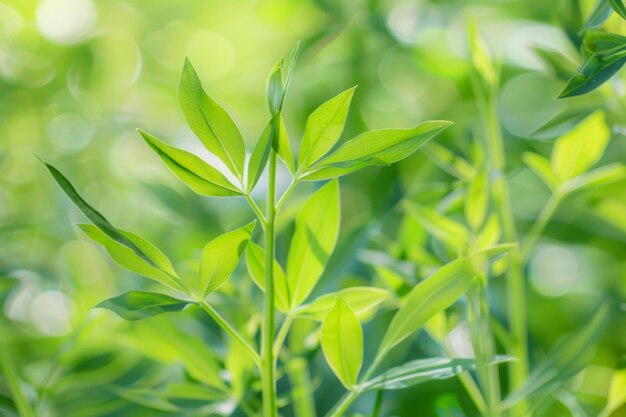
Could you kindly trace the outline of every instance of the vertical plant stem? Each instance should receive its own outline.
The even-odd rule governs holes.
[[[286,369],[292,387],[291,394],[293,403],[294,413],[296,417],[316,417],[315,403],[312,388],[312,384],[310,379],[307,361],[302,358],[294,358],[289,363]]]
[[[277,417],[277,411],[275,371],[274,349],[273,349],[275,330],[274,283],[274,269],[273,265],[275,248],[275,201],[276,153],[272,148],[269,158],[269,166],[266,219],[265,238],[265,279],[264,318],[262,332],[262,347],[261,352],[262,364],[263,417]]]
[[[18,374],[9,350],[9,348],[6,343],[5,345],[0,347],[0,364],[3,370],[4,377],[13,400],[20,416],[21,417],[35,417],[35,414],[24,394],[22,390]]]
[[[559,190],[555,190],[540,213],[536,221],[526,236],[522,250],[523,258],[527,259],[536,241],[542,233],[562,200],[563,196],[562,192]]]
[[[513,351],[509,353],[516,357],[517,361],[512,361],[509,366],[509,381],[511,390],[520,387],[526,380],[528,376],[527,321],[526,300],[526,292],[524,276],[522,253],[518,245],[509,252],[509,267],[506,274],[507,286],[507,314],[513,340]],[[491,191],[493,203],[501,224],[504,240],[508,242],[519,242],[512,209],[508,184],[505,175],[506,162],[501,128],[498,115],[497,90],[490,93],[483,112],[491,179]],[[518,416],[528,415],[526,402],[521,401],[513,411],[513,415]]]
[[[468,293],[468,318],[471,340],[474,351],[479,382],[486,399],[487,407],[483,414],[488,417],[500,417],[500,384],[497,365],[489,365],[490,359],[495,355],[494,343],[489,324],[490,313],[486,285],[482,282],[478,282]]]

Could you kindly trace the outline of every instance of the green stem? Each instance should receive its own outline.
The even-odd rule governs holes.
[[[276,153],[272,148],[269,158],[269,170],[265,238],[265,282],[264,305],[264,318],[262,332],[262,347],[261,351],[262,365],[262,384],[264,417],[277,417],[277,411],[275,369],[274,351],[275,319],[274,294],[274,277],[275,227],[275,188],[276,166]]]
[[[249,204],[252,209],[263,227],[264,229],[266,226],[266,220],[262,212],[254,200],[249,194],[245,194],[245,197]]]
[[[295,318],[294,313],[289,312],[285,318],[279,330],[273,347],[274,351],[275,360],[277,360],[289,330]]]
[[[307,361],[302,358],[295,358],[290,361],[286,369],[291,385],[291,395],[293,403],[294,413],[296,417],[316,417],[315,403],[312,389],[312,385],[309,374]]]
[[[212,317],[215,322],[225,331],[231,335],[243,348],[254,361],[257,365],[261,363],[261,359],[257,352],[219,313],[209,304],[203,299],[199,299],[198,304],[206,311],[208,315]]]
[[[524,259],[527,259],[537,239],[540,237],[548,223],[554,214],[559,205],[564,195],[557,189],[551,196],[543,208],[534,224],[526,236],[522,249],[522,254]]]
[[[500,384],[497,365],[490,365],[490,359],[495,355],[494,343],[489,324],[489,307],[487,293],[487,287],[484,282],[479,282],[467,293],[468,301],[468,312],[467,316],[472,344],[475,356],[478,378],[487,403],[487,408],[483,414],[487,417],[500,417],[500,400],[501,402]]]
[[[278,201],[277,205],[276,203],[275,211],[278,212],[290,194],[296,186],[298,183],[298,178],[297,176],[292,179],[292,181],[287,189],[283,194]]]
[[[327,417],[341,417],[360,393],[360,391],[356,389],[348,391],[329,413],[328,412]]]
[[[19,377],[13,360],[9,351],[9,347],[5,344],[0,350],[0,364],[4,372],[4,377],[13,400],[19,413],[20,417],[35,417],[35,414],[24,394],[22,390]]]
[[[518,360],[510,362],[509,369],[509,381],[511,390],[521,386],[527,380],[528,374],[527,322],[526,299],[526,292],[523,266],[523,257],[518,245],[509,252],[509,267],[506,274],[507,288],[507,313],[512,336],[514,343],[511,353]],[[493,203],[503,229],[503,237],[506,242],[519,242],[511,203],[509,187],[505,175],[506,162],[501,128],[498,116],[497,101],[497,91],[492,91],[483,110],[483,121],[485,126],[487,146],[491,175],[491,192]],[[527,416],[527,403],[523,401],[515,409],[513,415],[518,416]]]

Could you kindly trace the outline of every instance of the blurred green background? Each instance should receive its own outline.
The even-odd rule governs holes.
[[[502,87],[498,109],[503,123],[513,200],[520,231],[528,229],[548,196],[547,188],[520,161],[527,150],[548,154],[553,139],[572,125],[534,132],[556,115],[588,112],[602,106],[607,111],[614,135],[602,162],[624,161],[626,155],[626,70],[591,95],[566,100],[553,100],[568,80],[533,52],[535,45],[560,52],[559,63],[573,71],[582,61],[567,33],[580,24],[572,14],[580,6],[580,16],[588,16],[595,2],[524,0],[294,0],[242,1],[0,0],[0,347],[10,350],[29,398],[37,404],[40,416],[157,416],[157,415],[208,415],[189,411],[154,410],[122,387],[151,387],[182,378],[185,370],[202,381],[203,366],[229,359],[229,350],[218,338],[219,331],[202,313],[194,310],[173,315],[173,324],[161,318],[129,325],[107,311],[90,309],[104,299],[126,290],[149,287],[147,283],[113,264],[105,253],[82,237],[71,224],[83,222],[82,217],[61,194],[35,157],[36,154],[60,167],[94,207],[102,211],[116,227],[131,230],[158,244],[182,271],[194,269],[201,248],[210,238],[253,219],[243,199],[209,199],[197,196],[176,180],[134,132],[138,126],[172,143],[207,156],[186,125],[176,102],[177,79],[185,56],[189,56],[203,81],[205,90],[227,108],[251,149],[268,119],[265,105],[265,77],[281,55],[286,55],[300,39],[303,46],[284,114],[293,146],[296,149],[308,114],[323,101],[354,85],[358,86],[344,137],[379,127],[409,127],[427,119],[450,119],[455,125],[435,140],[455,154],[464,155],[478,167],[472,143],[480,140],[480,121],[469,81],[466,24],[469,18],[477,22],[479,31],[502,66]],[[571,197],[557,212],[528,267],[531,358],[541,357],[562,336],[580,326],[598,302],[609,300],[622,309],[615,311],[593,365],[577,378],[572,390],[577,393],[584,415],[595,416],[605,403],[611,376],[626,353],[626,194],[624,181]],[[428,147],[391,168],[371,168],[342,179],[342,240],[317,293],[356,282],[371,282],[373,272],[359,261],[367,248],[395,253],[393,234],[386,233],[399,220],[394,207],[401,196],[412,192],[421,201],[434,204],[454,197],[458,182],[429,157]],[[385,401],[384,416],[452,416],[446,407],[461,407],[467,416],[476,415],[457,380],[442,381],[391,394]],[[219,302],[232,322],[247,322],[251,302],[260,303],[242,269],[241,279],[225,288]],[[321,416],[336,399],[339,384],[320,385],[318,408]],[[434,348],[422,336],[415,339],[400,355],[426,355]],[[496,282],[492,299],[495,318],[504,321],[504,293]],[[314,384],[330,376],[320,354],[315,355],[311,369]],[[0,415],[13,415],[11,397],[0,375]],[[368,324],[366,335],[375,348],[384,322]],[[613,15],[606,25],[612,32],[626,34],[626,24]],[[222,413],[242,413],[234,404],[223,403]],[[357,406],[367,415],[372,397],[365,397]],[[279,255],[284,257],[287,238],[278,239]],[[286,171],[280,173],[279,187],[289,185]],[[290,231],[288,205],[282,229]],[[562,408],[555,415],[571,415]]]

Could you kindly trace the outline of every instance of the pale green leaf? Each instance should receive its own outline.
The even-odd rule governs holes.
[[[468,35],[469,41],[471,62],[473,67],[480,76],[487,86],[494,86],[498,81],[498,76],[488,49],[486,45],[479,35],[476,25],[472,21],[468,26]]]
[[[345,387],[349,389],[355,386],[362,365],[363,357],[363,335],[361,325],[357,317],[344,300],[340,298],[336,298],[335,304],[324,320],[321,327],[321,344],[324,355],[328,364],[338,378]]]
[[[232,196],[241,195],[240,191],[226,179],[222,173],[208,164],[198,157],[188,152],[169,145],[150,134],[138,128],[138,131],[146,143],[162,160],[175,175],[195,192],[202,195],[209,196]]]
[[[272,147],[272,141],[274,134],[274,122],[275,118],[272,118],[261,134],[261,135],[257,142],[249,160],[248,165],[246,188],[249,193],[255,186],[260,178],[267,163]]]
[[[487,170],[482,170],[468,185],[465,200],[465,217],[467,222],[474,231],[478,230],[483,223],[487,214],[489,199]]]
[[[554,146],[551,158],[551,166],[558,183],[562,183],[584,173],[596,163],[600,160],[605,150],[610,138],[610,131],[605,121],[605,114],[601,111],[596,111],[585,119],[572,130],[557,140]]]
[[[254,221],[243,227],[223,234],[208,243],[204,248],[202,252],[199,274],[199,293],[202,298],[219,288],[231,275],[237,266],[240,258],[252,234],[256,222]]]
[[[282,57],[274,67],[270,73],[267,84],[267,90],[266,94],[268,107],[270,114],[275,115],[280,111],[285,93],[283,82],[283,78],[282,69],[284,60]]]
[[[144,253],[147,257],[153,261],[153,264],[148,263],[143,257],[138,256],[136,252],[114,240],[97,227],[89,224],[79,224],[78,227],[90,238],[104,247],[114,261],[123,267],[138,274],[155,280],[178,290],[184,291],[182,283],[174,271],[170,262],[164,254],[154,246],[145,240],[129,232],[118,230],[123,235]]]
[[[186,58],[181,77],[179,89],[179,104],[189,126],[209,151],[219,157],[237,178],[242,178],[245,158],[245,147],[241,133],[228,113],[214,100],[206,94],[202,87],[200,79],[190,62]]]
[[[409,201],[404,205],[408,213],[414,217],[421,224],[434,236],[438,239],[450,245],[455,249],[460,250],[466,245],[469,240],[469,231],[464,225],[445,216],[430,208],[421,206]]]
[[[251,241],[247,243],[246,252],[246,266],[251,277],[257,286],[263,291],[265,291],[265,250],[255,243]],[[276,307],[283,312],[287,312],[290,306],[289,297],[289,293],[287,288],[285,275],[279,263],[274,259],[274,279]]]
[[[456,302],[469,289],[474,277],[482,272],[482,263],[511,249],[510,244],[496,246],[479,251],[467,257],[461,258],[447,264],[432,275],[415,286],[408,296],[405,303],[395,315],[387,329],[379,348],[377,356],[382,357],[395,346],[419,329],[437,313],[444,310]]]
[[[626,369],[616,369],[612,376],[606,405],[599,417],[609,417],[622,406],[626,405]]]
[[[346,302],[357,317],[362,321],[367,320],[372,317],[378,307],[389,298],[389,291],[380,288],[370,287],[352,287],[326,294],[319,297],[309,304],[304,306],[298,310],[298,314],[311,318],[315,320],[322,321],[326,316],[334,307],[336,298],[340,298]]]
[[[553,391],[561,386],[568,380],[573,377],[592,361],[598,341],[604,330],[607,321],[608,309],[606,305],[602,305],[596,311],[588,323],[574,333],[568,336],[555,346],[540,364],[536,366],[529,376],[525,384],[508,396],[502,405],[506,408],[511,407],[521,400],[536,395],[550,395]]]
[[[326,179],[341,176],[371,165],[388,165],[407,157],[413,153],[426,142],[453,123],[445,121],[430,121],[425,122],[414,128],[408,129],[383,129],[366,132],[348,141],[315,164],[302,175],[300,179],[311,180]]]
[[[436,143],[431,141],[424,145],[421,149],[428,159],[445,171],[457,178],[463,180],[470,180],[476,176],[476,169],[465,159],[457,155],[445,147]]]
[[[95,307],[111,310],[119,316],[129,321],[139,320],[151,317],[168,312],[176,312],[181,311],[187,307],[191,302],[179,299],[159,293],[140,291],[131,291],[103,301]]]
[[[277,154],[291,173],[294,174],[295,170],[294,163],[294,159],[288,135],[284,121],[281,115],[279,115],[278,120],[278,131],[274,141],[274,149]]]
[[[603,167],[592,170],[570,180],[563,185],[563,189],[567,192],[577,191],[583,189],[601,186],[623,180],[626,176],[626,167],[620,163],[614,163]]]
[[[306,124],[300,150],[298,161],[298,170],[301,171],[305,170],[326,154],[337,142],[342,134],[353,94],[356,86],[343,92],[319,106],[308,118]]]
[[[305,204],[297,215],[295,231],[290,246],[287,263],[287,280],[290,291],[292,307],[297,307],[306,299],[317,283],[334,248],[338,237],[340,218],[339,186],[337,180],[328,183],[317,191],[313,195]]]
[[[522,154],[522,159],[527,166],[532,170],[534,174],[538,176],[545,184],[548,188],[553,189],[557,185],[556,180],[552,171],[549,160],[541,155],[531,152],[526,152]]]

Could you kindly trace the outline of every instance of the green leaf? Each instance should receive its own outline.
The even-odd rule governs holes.
[[[251,241],[247,243],[246,252],[246,265],[249,273],[256,285],[263,291],[265,291],[265,250],[255,243]],[[276,299],[276,307],[283,312],[287,312],[290,306],[289,297],[289,293],[287,288],[285,275],[279,263],[274,259],[274,279]]]
[[[142,257],[125,245],[121,244],[117,241],[112,239],[100,229],[93,225],[87,224],[78,224],[77,226],[91,239],[103,246],[115,262],[127,269],[138,274],[155,280],[180,291],[185,291],[184,287],[173,269],[171,264],[167,257],[157,248],[142,238],[131,233],[119,229],[118,232],[131,242],[147,257],[154,261],[150,264]]]
[[[270,73],[267,84],[267,94],[266,92],[268,108],[273,117],[275,115],[281,110],[283,99],[285,92],[283,84],[283,80],[282,69],[284,61],[282,57],[274,67]]]
[[[429,121],[410,129],[383,129],[366,132],[346,142],[336,150],[315,164],[308,170],[302,174],[301,179],[308,180],[315,180],[326,179],[344,175],[370,165],[388,165],[409,156],[430,139],[453,123],[445,121]]]
[[[522,159],[527,166],[543,181],[548,188],[553,189],[557,185],[556,180],[552,171],[549,160],[541,155],[531,152],[526,152],[522,154]]]
[[[436,314],[451,306],[469,289],[474,277],[482,272],[480,264],[511,249],[512,245],[505,244],[479,251],[467,257],[461,258],[449,263],[441,268],[428,278],[417,284],[409,294],[404,305],[394,316],[384,336],[378,351],[377,357],[382,357],[394,347],[420,328]]]
[[[450,378],[455,376],[464,371],[475,369],[475,359],[454,359],[442,357],[437,357],[410,361],[397,367],[392,368],[380,375],[363,384],[362,388],[365,390],[377,390],[382,389],[387,390],[404,389],[425,382]]]
[[[301,171],[305,170],[326,154],[338,141],[343,131],[351,101],[356,87],[352,87],[322,104],[308,117],[303,135],[298,162],[298,170]]]
[[[275,118],[273,117],[263,131],[251,155],[248,165],[248,173],[246,188],[249,193],[255,186],[260,178],[267,163],[272,147],[272,139],[274,135],[273,131],[274,121]]]
[[[126,247],[151,266],[156,266],[153,260],[147,255],[133,242],[123,233],[117,229],[101,214],[87,203],[79,194],[67,178],[53,166],[42,161],[49,171],[57,183],[68,197],[85,216],[99,229],[107,236],[121,245]]]
[[[317,283],[331,254],[334,249],[338,236],[340,220],[340,212],[339,189],[338,181],[334,180],[325,185],[312,195],[297,215],[295,230],[290,246],[287,263],[287,280],[290,291],[292,307],[297,307],[306,299]]]
[[[606,0],[598,0],[590,16],[584,26],[583,30],[589,29],[589,28],[603,24],[610,16],[612,12],[611,4]]]
[[[602,305],[597,310],[589,322],[583,327],[574,333],[568,336],[555,346],[540,364],[532,371],[524,385],[509,395],[503,403],[503,407],[508,408],[525,398],[538,395],[549,395],[556,389],[562,386],[564,382],[573,377],[589,364],[593,358],[598,341],[604,330],[607,321],[608,309],[606,305]]]
[[[611,5],[616,12],[624,19],[626,20],[626,7],[623,2],[622,0],[608,0]]]
[[[468,35],[471,61],[472,66],[486,85],[491,86],[495,85],[498,81],[498,76],[488,49],[486,45],[479,35],[475,22],[471,22],[468,25]]]
[[[340,298],[336,298],[335,304],[324,320],[321,327],[321,346],[327,362],[335,374],[344,386],[349,389],[355,386],[362,365],[363,357],[363,335],[361,325],[357,317],[344,300]]]
[[[294,163],[294,159],[288,135],[283,119],[280,114],[278,117],[278,134],[275,138],[274,143],[274,149],[277,154],[291,173],[294,174],[295,170]]]
[[[623,180],[626,176],[626,167],[622,164],[618,163],[614,163],[609,165],[590,171],[575,178],[565,183],[563,187],[566,192],[571,192],[583,189],[601,186]]]
[[[422,151],[428,158],[428,159],[447,172],[459,179],[466,180],[470,180],[476,176],[476,169],[468,161],[452,152],[445,147],[440,145],[435,142],[430,142],[422,147]]]
[[[379,305],[388,299],[390,295],[388,291],[380,288],[370,287],[351,287],[339,291],[323,295],[314,300],[311,304],[303,306],[298,311],[299,314],[311,318],[315,320],[322,321],[333,308],[335,305],[335,299],[339,298],[345,301],[360,320],[364,321],[372,317]]]
[[[111,310],[119,316],[129,321],[139,320],[151,317],[168,312],[176,312],[181,311],[188,306],[190,302],[162,294],[142,291],[132,291],[106,300],[98,304],[96,307]]]
[[[179,104],[189,126],[209,151],[219,157],[237,178],[241,179],[243,174],[245,157],[245,148],[242,136],[229,114],[215,101],[204,92],[199,77],[190,62],[186,58],[180,81],[179,94]]]
[[[256,221],[254,221],[238,229],[223,234],[214,239],[207,244],[202,251],[199,274],[199,295],[203,298],[220,287],[232,274],[238,265],[241,256],[250,238],[255,226]]]
[[[591,30],[586,33],[584,43],[585,47],[591,54],[587,59],[582,66],[572,77],[558,98],[563,98],[575,96],[587,93],[597,88],[617,72],[626,62],[626,37],[598,30]]]
[[[577,126],[573,130],[556,140],[553,149],[551,157],[551,167],[556,179],[557,183],[561,184],[564,182],[584,173],[596,163],[600,160],[605,150],[610,138],[610,131],[605,121],[605,114],[601,111],[596,111],[585,119]]]
[[[411,215],[421,224],[434,236],[441,241],[449,245],[456,250],[460,250],[466,245],[469,240],[469,232],[464,225],[449,218],[428,207],[423,207],[407,200],[404,206],[409,214]]]
[[[465,217],[467,222],[474,231],[478,231],[485,219],[487,212],[489,199],[487,170],[482,170],[468,185],[465,200]]]
[[[146,143],[163,161],[177,177],[191,188],[196,193],[207,196],[232,196],[241,195],[241,192],[226,179],[223,174],[196,156],[188,152],[169,145],[150,134],[138,128],[138,131]]]
[[[612,376],[606,405],[599,417],[610,417],[616,411],[625,405],[626,405],[626,369],[622,368],[623,369],[616,369]]]
[[[534,53],[539,56],[546,66],[558,77],[565,80],[569,80],[571,78],[571,74],[577,70],[577,64],[571,61],[568,57],[561,53],[561,52],[538,45],[532,45],[531,47]]]

